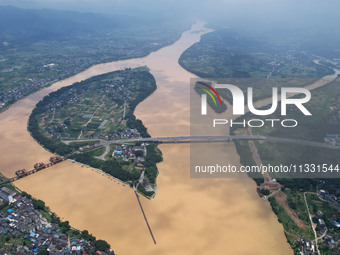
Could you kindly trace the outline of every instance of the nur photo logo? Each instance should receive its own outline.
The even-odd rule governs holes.
[[[231,94],[232,102],[232,116],[242,116],[247,113],[246,109],[255,116],[267,116],[273,114],[278,109],[279,103],[281,100],[280,116],[286,116],[288,107],[293,105],[306,116],[310,116],[312,115],[308,109],[303,105],[311,100],[311,94],[308,89],[297,87],[272,87],[271,99],[270,108],[266,109],[256,108],[255,106],[256,102],[254,98],[253,88],[248,86],[246,95],[239,87],[231,84],[214,84],[210,85],[205,81],[197,81],[194,86],[205,93],[201,93],[201,116],[207,115],[208,95],[211,99],[215,106],[218,106],[217,99],[222,107],[223,105],[221,97],[217,90],[222,91],[226,90],[227,93]],[[298,121],[294,119],[254,119],[244,120],[236,122],[232,120],[222,119],[213,119],[213,128],[217,125],[224,125],[229,123],[231,126],[238,125],[253,127],[262,127],[268,122],[273,128],[276,122],[280,122],[282,127],[297,127]]]

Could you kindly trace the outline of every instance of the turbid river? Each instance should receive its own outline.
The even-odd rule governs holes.
[[[67,161],[15,182],[17,187],[46,202],[50,209],[79,230],[87,229],[98,238],[107,240],[116,253],[124,255],[145,254],[165,255],[169,254],[184,255],[197,254],[267,255],[293,254],[286,241],[283,228],[278,222],[268,203],[259,198],[255,190],[255,183],[248,178],[226,179],[191,179],[189,171],[189,144],[160,145],[165,160],[157,166],[160,173],[157,180],[158,192],[154,200],[141,199],[143,205],[158,245],[153,244],[133,191],[103,174],[92,169]],[[96,75],[128,67],[147,65],[156,79],[158,89],[136,108],[136,114],[144,123],[152,136],[189,135],[189,79],[194,76],[179,66],[178,59],[184,50],[200,40],[200,36],[206,31],[201,23],[197,23],[191,30],[184,33],[178,41],[143,58],[107,63],[94,66],[68,79],[56,83],[16,103],[0,116],[0,153],[1,157],[0,166],[1,172],[7,176],[13,176],[16,170],[24,168],[31,169],[35,162],[47,162],[51,154],[45,150],[32,139],[26,128],[28,117],[35,105],[42,97],[59,88]],[[221,152],[231,164],[239,165],[239,157],[233,144],[221,145]]]

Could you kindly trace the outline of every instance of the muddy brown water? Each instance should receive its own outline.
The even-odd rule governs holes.
[[[226,179],[191,179],[189,172],[189,145],[185,144],[159,145],[165,160],[158,165],[159,170],[157,195],[153,201],[140,198],[158,245],[153,243],[134,194],[130,188],[93,169],[67,161],[15,182],[17,187],[46,202],[50,209],[77,229],[86,229],[98,238],[107,240],[116,253],[128,255],[137,254],[232,254],[253,255],[294,254],[287,243],[282,225],[278,222],[268,203],[257,197],[255,183],[248,178]],[[199,40],[204,30],[202,23],[197,23],[191,30],[184,33],[178,41],[143,58],[106,63],[94,66],[72,77],[54,84],[50,87],[33,94],[16,103],[0,116],[0,153],[1,157],[0,166],[1,172],[7,176],[14,176],[16,170],[24,168],[31,169],[35,162],[47,162],[51,154],[34,141],[26,129],[28,117],[37,102],[45,95],[61,87],[104,73],[128,67],[147,65],[156,79],[158,89],[136,108],[136,114],[144,123],[152,136],[176,136],[189,134],[189,110],[188,89],[189,79],[194,76],[179,66],[178,59],[184,50]],[[231,164],[239,165],[239,157],[233,144],[220,145]]]

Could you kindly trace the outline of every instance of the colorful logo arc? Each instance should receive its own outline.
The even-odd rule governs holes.
[[[216,90],[211,86],[205,83],[201,82],[197,82],[197,83],[202,85],[206,87],[212,91],[217,97],[222,107],[222,102],[220,97]],[[208,94],[212,99],[214,102],[215,106],[217,106],[217,103],[212,93],[206,89],[202,88],[199,88]]]

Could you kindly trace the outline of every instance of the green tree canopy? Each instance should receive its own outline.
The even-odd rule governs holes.
[[[96,249],[101,251],[105,251],[111,248],[110,247],[110,246],[106,241],[102,240],[96,240],[94,244]]]

